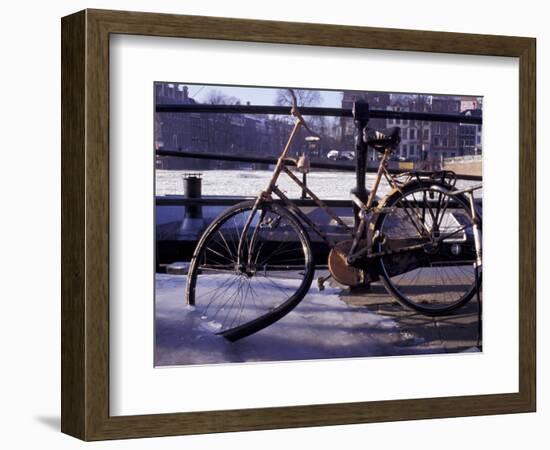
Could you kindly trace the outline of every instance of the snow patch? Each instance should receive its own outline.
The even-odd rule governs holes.
[[[292,312],[274,324],[253,335],[233,343],[216,334],[220,324],[202,319],[197,309],[185,304],[185,290],[186,276],[157,274],[156,293],[156,352],[155,361],[157,366],[241,362],[298,360],[386,355],[396,351],[373,329],[399,332],[399,327],[392,319],[375,314],[364,308],[349,306],[339,298],[340,288],[328,287],[323,291],[312,290]]]

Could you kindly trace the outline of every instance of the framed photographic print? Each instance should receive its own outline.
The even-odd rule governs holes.
[[[526,38],[96,10],[87,10],[62,18],[62,432],[87,440],[158,436],[535,411],[535,39]]]

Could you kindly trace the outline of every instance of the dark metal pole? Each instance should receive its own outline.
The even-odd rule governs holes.
[[[290,107],[286,106],[242,105],[220,105],[198,104],[157,104],[155,108],[157,113],[193,112],[204,113],[247,114],[267,114],[290,115]],[[370,110],[369,114],[371,118],[416,120],[423,121],[436,121],[454,123],[477,124],[482,124],[482,119],[481,112],[472,115],[425,112],[397,111],[379,110]],[[303,115],[345,117],[354,117],[353,112],[348,109],[317,107],[300,107],[300,113]]]
[[[205,223],[202,212],[202,204],[199,202],[185,205],[185,212],[184,217],[177,233],[179,238],[198,237],[205,227]],[[186,199],[199,200],[202,198],[202,181],[200,173],[189,173],[184,175],[184,188]]]
[[[367,125],[369,118],[369,107],[368,103],[362,100],[358,100],[354,102],[352,111],[355,125],[355,150],[356,172],[356,185],[351,191],[351,193],[356,195],[364,204],[367,200],[368,196],[368,192],[365,186],[366,169],[367,159],[367,146],[363,140],[363,130]],[[359,209],[354,203],[354,217],[355,229],[357,229],[359,222]]]

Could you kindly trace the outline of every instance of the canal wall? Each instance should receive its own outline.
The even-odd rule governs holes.
[[[443,160],[442,168],[445,170],[449,170],[453,171],[458,175],[478,176],[482,176],[482,161],[481,157],[477,157],[473,158],[452,158]]]

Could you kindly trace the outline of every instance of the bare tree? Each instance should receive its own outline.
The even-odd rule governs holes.
[[[240,101],[237,97],[229,96],[218,90],[211,90],[206,99],[206,103],[210,104],[223,105],[233,105],[240,104]]]
[[[322,97],[319,91],[304,89],[292,89],[296,97],[298,106],[312,106],[319,105],[322,101]],[[292,105],[292,97],[288,89],[279,89],[276,94],[275,104],[281,106],[287,106]],[[322,117],[316,117],[310,116],[306,118],[309,125],[319,130],[321,127],[324,121]],[[271,116],[271,119],[288,123],[294,120],[289,116],[282,116]]]
[[[322,97],[319,91],[314,90],[302,89],[293,89],[294,94],[296,95],[298,106],[314,106],[320,104],[322,100]],[[276,96],[276,104],[281,106],[288,105],[292,105],[292,98],[290,92],[286,89],[278,89]]]

